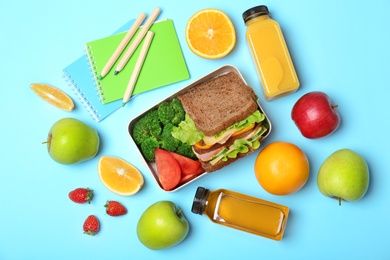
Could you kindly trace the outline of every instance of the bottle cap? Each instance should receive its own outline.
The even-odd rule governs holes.
[[[205,202],[205,200],[204,199],[209,190],[202,187],[198,187],[195,194],[193,202],[191,211],[195,214],[200,214],[201,216],[204,210]]]
[[[268,10],[267,6],[263,5],[261,5],[249,9],[242,14],[242,17],[245,23],[251,19],[259,16],[269,14],[269,10]]]

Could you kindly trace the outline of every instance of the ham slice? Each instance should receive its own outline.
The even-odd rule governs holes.
[[[226,148],[222,146],[219,147],[215,149],[210,150],[204,153],[197,153],[193,148],[193,150],[195,154],[198,158],[200,160],[206,162],[210,160],[221,151]]]

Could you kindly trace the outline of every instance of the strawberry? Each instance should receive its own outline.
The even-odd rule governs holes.
[[[123,215],[127,213],[127,209],[120,203],[116,201],[106,201],[108,202],[104,205],[106,208],[106,213],[111,216],[119,216]]]
[[[100,226],[99,220],[98,220],[96,216],[92,215],[88,216],[83,225],[84,234],[92,235],[93,236],[98,233]]]
[[[69,197],[73,202],[80,203],[84,203],[88,202],[89,204],[93,197],[93,190],[91,190],[87,188],[78,188],[70,192],[69,193]]]

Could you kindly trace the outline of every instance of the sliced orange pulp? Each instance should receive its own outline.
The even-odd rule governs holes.
[[[117,157],[109,156],[102,156],[98,163],[98,171],[99,177],[102,182],[108,189],[117,194],[125,196],[129,196],[134,194],[138,192],[142,187],[144,183],[144,179],[142,174],[138,170],[138,169],[126,161]]]
[[[232,51],[236,42],[236,35],[234,26],[229,17],[225,13],[220,10],[212,8],[208,8],[199,11],[192,16],[189,20],[186,27],[186,40],[189,47],[195,54],[201,57],[209,59],[217,59],[225,56]]]
[[[72,99],[65,93],[59,89],[50,85],[39,83],[32,83],[30,86],[33,91],[40,97],[49,103],[55,106],[56,107],[66,111],[72,111],[74,108],[74,103]]]

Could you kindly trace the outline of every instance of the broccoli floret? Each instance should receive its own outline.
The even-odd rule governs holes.
[[[177,139],[172,136],[172,130],[174,126],[170,123],[166,125],[165,126],[160,137],[161,138],[160,143],[160,147],[166,150],[174,152],[177,148],[181,142]]]
[[[185,120],[185,111],[180,100],[178,98],[174,98],[171,103],[171,105],[175,112],[175,116],[173,117],[171,121],[173,125],[177,126],[181,121]]]
[[[134,140],[138,145],[148,138],[153,136],[157,136],[161,134],[162,130],[162,128],[158,117],[158,113],[157,110],[151,110],[141,117],[137,122],[134,127],[133,132],[133,136]]]
[[[157,109],[150,110],[137,121],[133,129],[133,138],[135,142],[139,147],[145,159],[150,162],[155,162],[155,149],[160,148],[181,154],[190,158],[196,159],[196,157],[192,150],[191,146],[184,144],[179,140],[173,137],[171,133],[174,126],[177,126],[181,121],[185,120],[185,112],[179,98],[175,98],[171,101],[163,101]]]
[[[182,155],[192,159],[197,159],[197,158],[192,149],[192,146],[181,142],[180,143],[175,152]]]
[[[174,98],[171,102],[167,101],[162,102],[159,106],[158,111],[159,120],[160,120],[162,124],[166,125],[167,124],[172,124],[176,126],[182,121],[185,119],[185,112],[182,105],[180,100],[178,98]]]
[[[158,148],[159,148],[159,143],[156,137],[150,137],[146,139],[145,139],[140,145],[142,153],[146,161],[153,162],[155,161],[155,149]]]
[[[166,101],[165,101],[161,103],[158,108],[158,115],[159,119],[164,125],[166,124],[170,124],[175,115],[175,112],[170,102]]]

